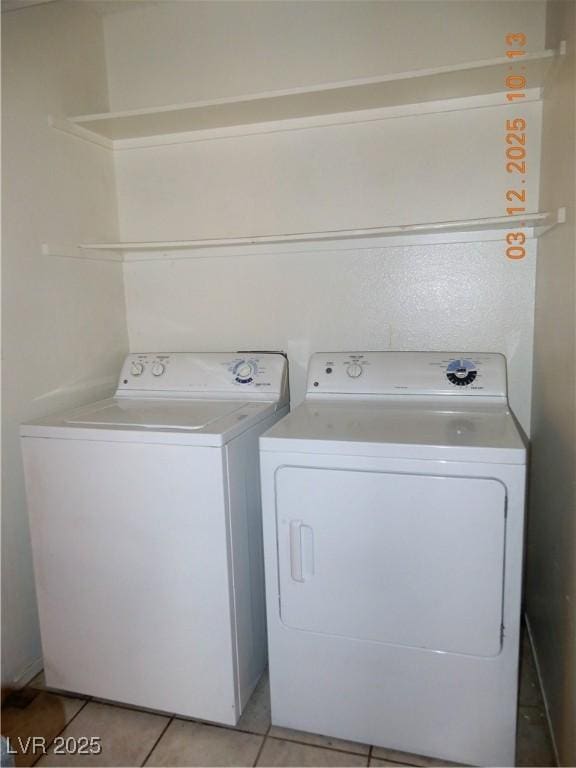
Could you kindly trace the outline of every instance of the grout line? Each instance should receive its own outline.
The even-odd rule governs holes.
[[[173,715],[173,719],[185,722],[191,722],[215,728],[227,730],[238,733],[243,733],[249,735],[264,736],[268,735],[269,727],[264,733],[222,723],[194,718],[186,717],[182,715]]]
[[[167,723],[163,729],[140,765],[145,766],[148,760],[151,756],[156,747],[166,732],[168,728],[173,721],[175,717],[170,717]]]
[[[64,725],[54,736],[47,745],[47,755],[49,749],[57,738],[63,734],[68,727],[76,718],[83,710],[86,707],[90,700],[86,699],[83,704],[77,712]],[[31,764],[34,766],[38,764],[38,762],[46,755],[42,752],[35,761]],[[55,695],[47,692],[49,696],[50,695]]]
[[[367,753],[343,749],[339,747],[302,741],[278,735],[279,736],[271,735],[268,738],[275,740],[298,744],[302,746],[311,747],[319,749],[325,749],[343,754],[366,757]]]
[[[94,703],[109,707],[139,712],[166,718],[173,718],[176,716],[172,712],[147,708],[139,707],[136,705],[99,698],[93,697],[90,700]],[[182,719],[187,719],[183,717]]]
[[[268,727],[263,735],[263,739],[255,759],[253,766],[256,766],[263,750],[273,724],[270,722]]]
[[[374,747],[372,746],[374,745],[370,745],[369,748],[367,764],[367,766],[370,766]]]
[[[212,727],[250,735],[263,736],[267,736],[271,728],[271,725],[268,726],[265,732],[257,731],[239,727],[217,722],[187,717],[180,715],[174,714],[173,719],[185,722],[193,722]]]
[[[35,690],[39,694],[46,694],[54,696],[58,696],[76,700],[82,700],[89,702],[93,700],[93,696],[68,690],[53,688],[43,687],[41,688],[31,688],[31,690]]]
[[[265,745],[268,739],[268,733],[270,729],[271,728],[269,728],[267,733],[263,736],[262,742],[257,753],[254,761],[252,765],[257,766],[259,760]]]

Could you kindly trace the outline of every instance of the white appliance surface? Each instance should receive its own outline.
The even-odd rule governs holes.
[[[266,662],[265,616],[257,437],[288,410],[286,361],[281,354],[172,354],[130,354],[123,366],[115,397],[23,426],[21,431],[46,680],[50,687],[201,719],[236,724]]]
[[[370,472],[354,472],[338,469],[286,467],[277,471],[276,486],[278,497],[276,526],[280,551],[291,551],[291,558],[280,560],[280,616],[286,626],[332,635],[483,656],[497,656],[501,647],[505,488],[498,480]],[[455,622],[453,618],[470,612],[476,617],[473,622]],[[298,508],[298,520],[291,520],[291,512]],[[346,510],[347,514],[334,514],[335,510]]]
[[[526,444],[507,403],[505,359],[497,354],[359,352],[315,354],[310,361],[306,401],[260,437],[272,716],[273,724],[468,764],[514,765]]]
[[[246,403],[214,401],[205,400],[198,402],[175,402],[159,403],[155,400],[147,400],[135,401],[123,399],[104,402],[100,404],[66,419],[66,424],[71,425],[121,426],[140,427],[147,429],[176,429],[190,431],[204,430],[223,418],[242,409]]]
[[[114,397],[22,425],[21,436],[58,437],[65,439],[85,439],[220,446],[286,404],[287,377],[283,355],[236,356],[220,353],[173,353],[169,354],[132,354],[125,360]]]
[[[376,401],[371,403],[362,400],[351,403],[347,396],[338,400],[308,400],[263,436],[261,446],[267,450],[296,450],[392,457],[403,457],[515,463],[524,464],[526,460],[525,444],[519,432],[514,418],[505,403],[487,403],[476,404],[469,400],[465,404],[455,403],[451,409],[445,400],[436,403]]]

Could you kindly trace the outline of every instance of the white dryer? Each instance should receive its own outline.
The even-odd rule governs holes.
[[[505,358],[497,354],[470,354],[367,352],[315,354],[310,361],[306,401],[260,438],[272,719],[274,724],[458,762],[482,765],[514,765],[526,466],[526,443],[507,403]]]
[[[50,687],[208,720],[235,725],[267,661],[258,453],[258,436],[288,411],[287,364],[281,354],[130,354],[124,363],[115,397],[21,427],[34,565],[46,680]]]

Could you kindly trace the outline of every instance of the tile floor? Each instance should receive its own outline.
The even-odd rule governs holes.
[[[47,754],[18,754],[15,765],[64,766],[357,766],[435,766],[444,763],[419,756],[271,726],[267,678],[262,678],[237,728],[222,727],[139,710],[88,699],[46,691],[40,674],[29,686],[6,701],[2,713],[2,733],[10,738],[13,748],[33,736],[43,736],[48,746]],[[521,682],[518,739],[518,766],[554,766],[554,761],[533,660],[526,640],[524,640]],[[54,754],[54,739],[59,736],[66,738],[92,735],[101,736],[102,750],[100,755],[78,756]]]

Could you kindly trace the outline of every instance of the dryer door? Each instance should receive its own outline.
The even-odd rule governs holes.
[[[276,474],[277,519],[281,621],[291,628],[337,636],[481,656],[493,656],[500,653],[503,599],[506,491],[501,482],[494,479],[398,474],[381,472],[299,467],[281,467]]]

